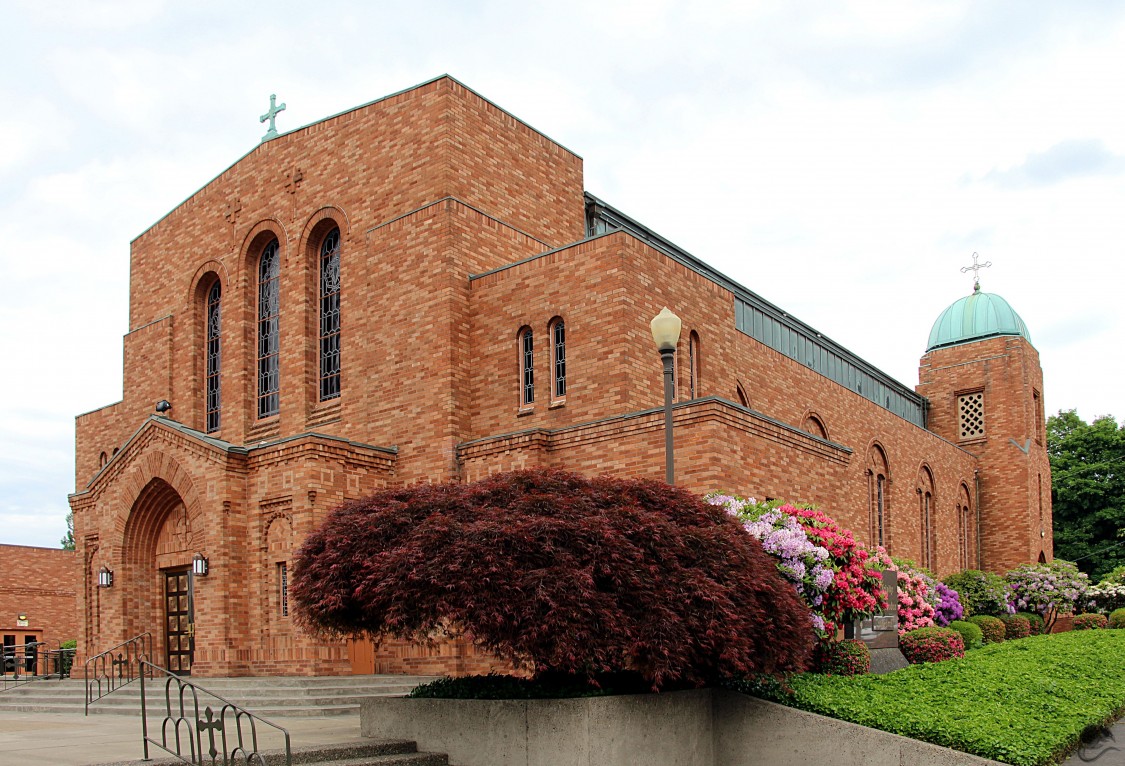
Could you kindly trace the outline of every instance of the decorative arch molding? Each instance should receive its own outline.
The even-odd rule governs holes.
[[[262,526],[262,545],[268,550],[270,535],[275,533],[274,528],[275,524],[283,522],[288,525],[288,534],[293,534],[293,521],[291,513],[287,512],[275,512],[267,517]]]
[[[866,455],[867,455],[866,466],[869,471],[875,471],[881,467],[889,481],[891,474],[891,469],[886,450],[879,440],[875,439],[870,442],[867,448]]]
[[[156,525],[153,534],[176,503],[185,506],[187,520],[193,529],[203,530],[201,498],[189,474],[172,455],[161,450],[153,450],[144,455],[131,470],[121,476],[117,495],[115,529],[121,532],[120,544],[126,553],[139,541],[138,533],[152,525]]]
[[[252,276],[256,281],[257,271],[257,259],[261,255],[260,251],[271,238],[276,237],[281,247],[281,259],[286,263],[292,254],[291,241],[288,231],[279,218],[268,217],[260,220],[249,229],[243,239],[240,248],[242,263],[241,271],[245,275]]]
[[[816,411],[810,409],[806,411],[802,419],[802,430],[826,440],[832,440],[824,420]]]
[[[932,469],[926,461],[922,461],[919,467],[916,492],[918,496],[919,508],[920,541],[921,561],[923,566],[929,569],[936,569],[937,547],[937,501],[936,484]]]
[[[185,299],[191,305],[195,306],[204,298],[211,282],[210,275],[217,277],[224,288],[231,285],[229,273],[225,264],[215,259],[209,259],[200,265],[193,274],[186,286]]]
[[[303,226],[300,236],[300,241],[308,246],[313,245],[313,240],[320,229],[327,229],[328,225],[323,222],[330,221],[340,228],[342,240],[350,241],[351,233],[351,224],[349,216],[343,209],[335,205],[326,205],[312,214]]]
[[[736,397],[738,404],[739,404],[747,409],[751,409],[750,401],[746,393],[746,389],[741,380],[736,379]]]

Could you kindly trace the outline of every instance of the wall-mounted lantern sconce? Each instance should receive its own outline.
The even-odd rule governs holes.
[[[207,558],[200,553],[198,553],[193,557],[192,564],[192,571],[195,576],[207,576],[209,569],[209,563]]]
[[[113,584],[113,571],[104,566],[98,571],[98,586],[104,588],[110,588]]]

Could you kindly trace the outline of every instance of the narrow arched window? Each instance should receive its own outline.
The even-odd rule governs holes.
[[[279,330],[280,308],[280,266],[279,241],[273,238],[266,246],[260,258],[258,276],[258,417],[262,418],[278,414],[279,409]]]
[[[519,335],[519,343],[521,374],[521,405],[530,405],[534,403],[534,356],[533,333],[531,328],[524,328]]]
[[[552,394],[554,399],[563,399],[566,395],[566,360],[565,327],[562,318],[555,320],[551,326],[550,332],[552,344],[553,380]]]
[[[924,566],[927,568],[933,568],[933,537],[932,514],[932,496],[930,492],[924,492],[922,500],[923,530],[923,554]]]
[[[736,383],[736,395],[741,405],[749,410],[750,407],[748,399],[741,383]]]
[[[221,288],[220,280],[216,279],[208,292],[206,308],[206,335],[205,356],[206,360],[205,379],[205,425],[207,434],[216,431],[220,428],[221,420]]]
[[[700,375],[701,365],[700,354],[701,352],[699,334],[693,330],[689,335],[688,353],[689,357],[689,389],[688,393],[690,399],[698,398],[701,394]]]
[[[877,544],[881,546],[885,546],[885,499],[886,477],[879,473],[876,479],[877,486],[875,515]]]
[[[339,396],[341,391],[340,320],[340,229],[334,228],[325,238],[321,246],[320,259],[320,400],[325,401]]]

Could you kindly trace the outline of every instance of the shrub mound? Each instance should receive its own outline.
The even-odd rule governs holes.
[[[1034,636],[1043,634],[1045,625],[1043,617],[1038,614],[1030,612],[1019,612],[1018,615],[1025,618],[1029,621],[1030,629],[1030,635]]]
[[[960,633],[966,650],[979,649],[983,644],[983,634],[980,627],[972,622],[961,620],[954,620],[948,627]]]
[[[984,644],[1000,643],[1004,642],[1006,632],[1004,623],[999,619],[995,617],[987,615],[977,615],[969,618],[970,622],[977,625],[980,629],[983,635]]]
[[[950,628],[926,627],[909,631],[900,637],[900,649],[909,663],[916,664],[927,662],[939,662],[951,659],[964,657],[965,645],[959,632]]]
[[[1025,617],[1018,614],[1006,615],[998,617],[1004,626],[1004,636],[1005,640],[1010,640],[1024,638],[1028,637],[1031,633],[1031,628],[1030,621]]]
[[[475,483],[414,486],[384,490],[335,510],[307,539],[295,556],[290,593],[300,625],[322,635],[363,635],[426,642],[442,635],[462,635],[486,652],[536,672],[550,671],[593,678],[605,672],[634,671],[656,688],[672,683],[702,684],[721,677],[804,669],[812,649],[811,615],[770,559],[734,518],[687,491],[658,482],[586,477],[554,469],[503,473]]]
[[[814,672],[823,674],[848,676],[865,674],[870,671],[871,655],[869,648],[861,640],[846,639],[839,641],[820,641],[815,649],[812,668]]]
[[[966,570],[946,577],[944,583],[950,588],[957,591],[961,605],[965,608],[965,615],[999,615],[1009,613],[1008,602],[1009,589],[1003,578],[993,573],[976,570]]]
[[[1089,613],[1076,616],[1073,622],[1073,630],[1084,630],[1105,629],[1108,624],[1108,618],[1104,615],[1096,613]]]
[[[1125,608],[1120,608],[1113,611],[1108,618],[1108,628],[1121,629],[1125,628]]]

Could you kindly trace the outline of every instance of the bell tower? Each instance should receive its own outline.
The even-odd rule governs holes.
[[[925,355],[921,357],[917,391],[929,400],[928,429],[976,456],[978,464],[975,486],[968,487],[967,508],[957,507],[964,554],[962,561],[969,567],[1003,573],[1022,564],[1051,560],[1053,551],[1050,468],[1047,455],[1043,397],[1043,377],[1038,354],[1022,319],[1000,295],[982,292],[977,280],[972,295],[959,299],[944,310],[932,327]]]

